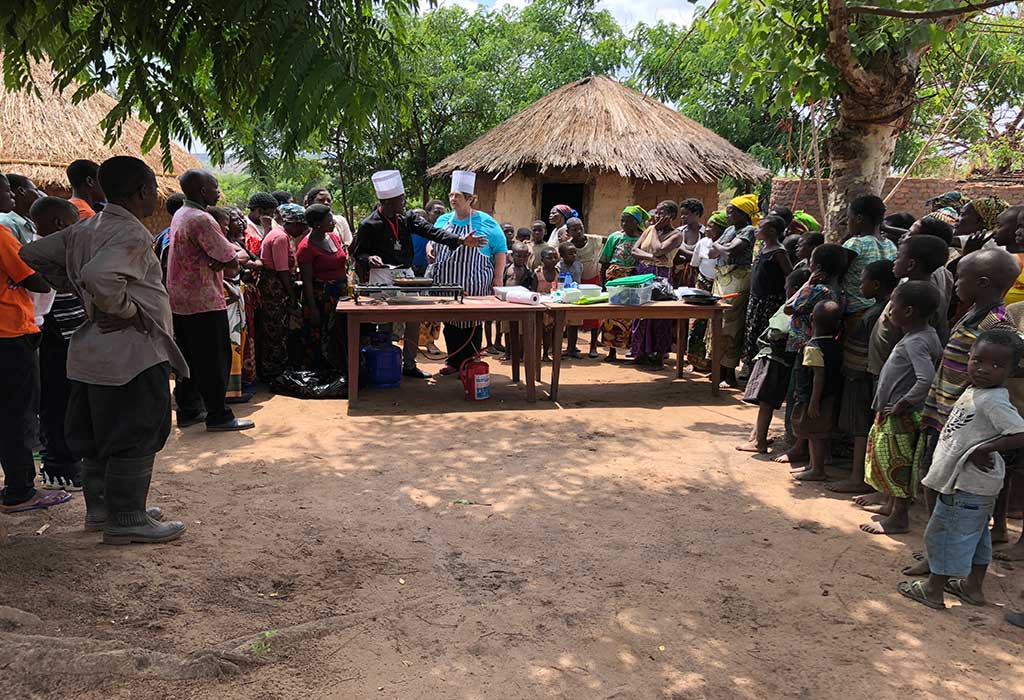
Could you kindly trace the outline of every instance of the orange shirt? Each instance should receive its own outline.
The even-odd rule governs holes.
[[[77,198],[70,198],[68,201],[75,205],[79,212],[79,220],[83,220],[95,215],[95,212],[91,206],[84,200]]]
[[[9,228],[0,225],[0,337],[9,338],[40,332],[34,321],[34,309],[32,300],[27,290],[17,285],[33,274],[34,270],[22,261],[18,254],[21,244]]]

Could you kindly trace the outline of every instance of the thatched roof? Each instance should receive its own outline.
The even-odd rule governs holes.
[[[659,102],[605,76],[593,76],[562,86],[434,166],[428,173],[433,176],[446,174],[459,168],[503,176],[531,166],[542,172],[552,169],[581,168],[614,172],[626,177],[659,182],[716,181],[725,176],[750,181],[766,180],[771,174],[752,158],[710,130]]]
[[[30,178],[43,190],[66,191],[70,188],[65,173],[66,166],[77,159],[89,159],[99,163],[114,155],[129,155],[141,158],[156,172],[161,194],[165,196],[180,189],[175,176],[189,168],[200,167],[200,163],[182,148],[172,145],[173,173],[164,173],[159,147],[143,155],[140,145],[148,126],[131,116],[124,125],[120,139],[112,146],[106,146],[100,122],[117,102],[102,91],[75,105],[72,100],[74,85],[58,94],[52,87],[54,74],[47,64],[35,64],[32,70],[33,79],[42,96],[31,91],[7,92],[0,84],[0,172],[16,172]]]

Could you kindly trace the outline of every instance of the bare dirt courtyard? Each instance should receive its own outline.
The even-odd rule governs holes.
[[[495,399],[478,405],[465,402],[457,379],[366,392],[350,413],[345,401],[313,402],[263,394],[237,412],[256,421],[257,429],[239,434],[207,434],[199,427],[175,432],[159,459],[150,501],[190,526],[185,538],[170,546],[107,547],[81,529],[82,497],[61,508],[3,520],[10,533],[0,552],[0,603],[39,617],[0,614],[0,670],[5,700],[40,698],[180,700],[421,698],[442,700],[585,699],[1009,699],[1024,698],[1024,632],[1002,622],[1005,611],[1024,608],[1022,565],[996,564],[988,580],[989,607],[974,608],[947,597],[951,609],[938,613],[901,598],[894,589],[920,540],[924,513],[915,510],[915,533],[894,538],[870,536],[857,529],[869,516],[818,484],[797,484],[784,466],[734,451],[756,413],[730,392],[712,400],[704,377],[672,382],[669,369],[659,373],[589,361],[566,364],[559,403],[526,403],[523,388],[508,386],[508,366],[492,361]]]

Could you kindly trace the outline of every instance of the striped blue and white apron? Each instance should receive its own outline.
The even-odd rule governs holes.
[[[462,285],[467,296],[487,296],[493,293],[494,267],[492,258],[483,254],[480,250],[461,246],[453,250],[443,244],[437,244],[435,248],[435,262],[433,272],[433,281],[439,285]],[[472,212],[468,223],[455,225],[454,218],[446,225],[445,229],[463,238],[475,231],[472,222],[476,212]],[[461,321],[459,322],[445,322],[460,328],[471,328],[479,323],[474,321]]]

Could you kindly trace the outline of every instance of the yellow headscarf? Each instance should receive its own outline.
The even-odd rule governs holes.
[[[754,226],[757,226],[761,219],[759,208],[759,202],[757,194],[745,194],[734,198],[728,203],[747,214],[750,218]]]

